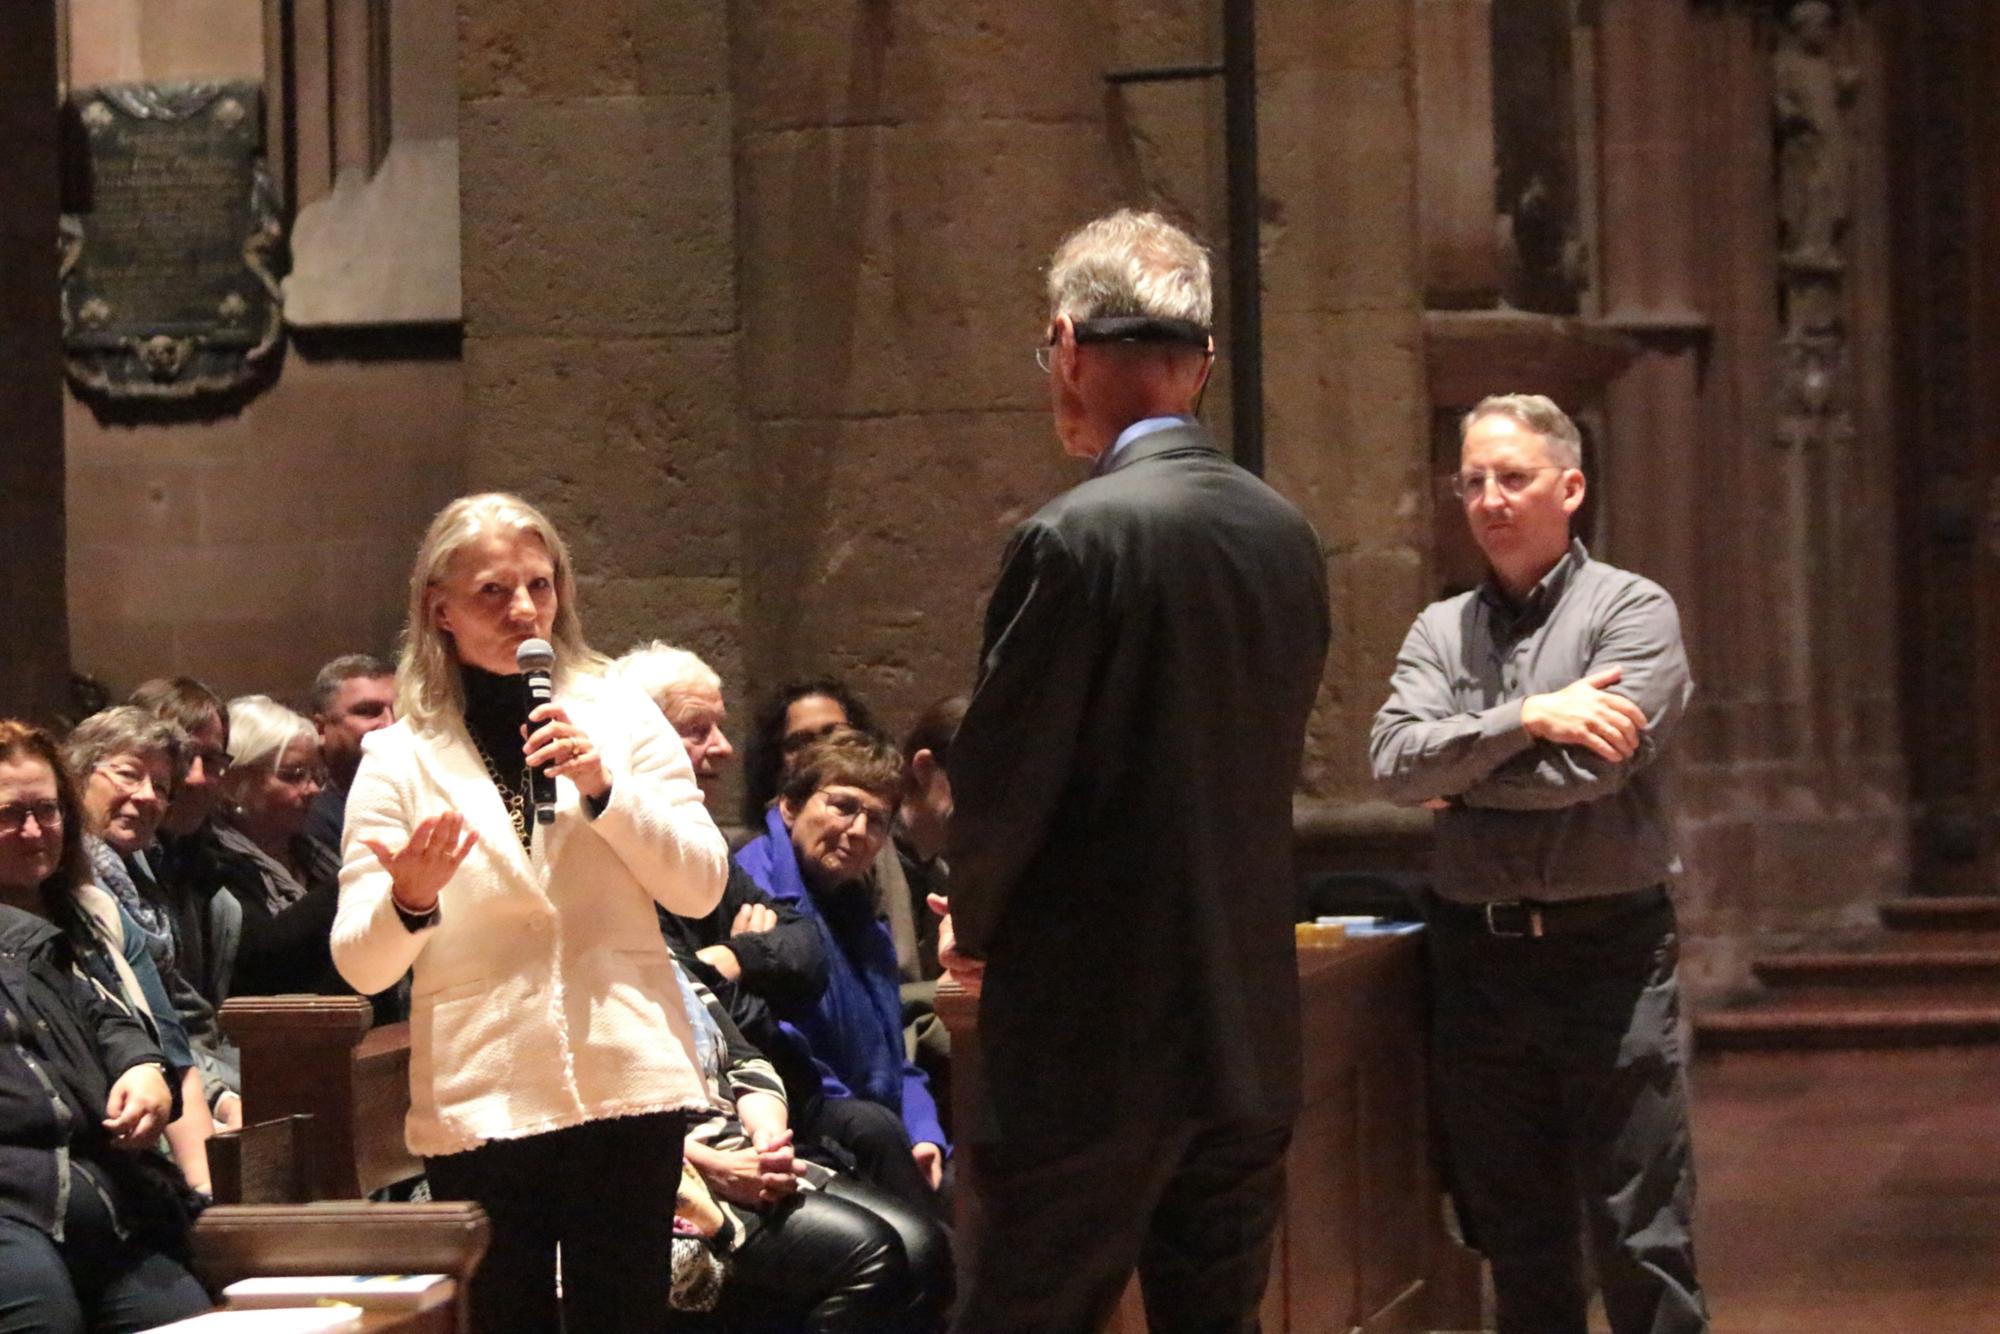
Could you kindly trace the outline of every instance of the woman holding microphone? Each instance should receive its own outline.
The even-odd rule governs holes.
[[[653,909],[698,916],[714,907],[726,878],[726,844],[707,813],[681,743],[647,698],[608,679],[582,633],[568,551],[551,523],[522,499],[488,493],[453,501],[431,522],[411,573],[408,621],[398,675],[397,724],[369,736],[347,809],[333,954],[338,970],[359,992],[380,992],[412,969],[410,1149],[425,1158],[435,1198],[476,1200],[490,1216],[493,1240],[471,1288],[476,1329],[490,1331],[647,1331],[667,1328],[672,1226],[686,1114],[706,1106],[686,1012]],[[553,648],[553,699],[530,709],[516,653],[537,638]],[[536,800],[539,776],[553,776],[554,801]],[[563,1286],[559,1327],[556,1275],[559,1248]]]

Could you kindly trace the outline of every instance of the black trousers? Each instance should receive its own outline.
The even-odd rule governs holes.
[[[1284,1124],[1207,1124],[1158,1127],[1126,1126],[1084,1147],[1049,1153],[983,1144],[969,1157],[969,1180],[981,1206],[981,1223],[954,1329],[957,1334],[1088,1334],[1107,1319],[1136,1266],[1150,1330],[1158,1334],[1255,1334],[1283,1195],[1283,1168],[1292,1125]]]
[[[425,1159],[434,1199],[477,1201],[490,1217],[492,1242],[470,1285],[474,1334],[648,1334],[669,1329],[672,1223],[681,1172],[683,1122],[676,1114],[654,1114],[603,1120],[517,1139],[493,1141],[466,1152]],[[560,1246],[563,1294],[558,1314],[555,1277]]]
[[[33,1226],[0,1218],[0,1334],[125,1334],[200,1314],[213,1304],[199,1283],[177,1262],[135,1241],[121,1239],[98,1191],[79,1173],[73,1173],[61,1245]]]
[[[1531,938],[1494,936],[1472,913],[1434,904],[1428,934],[1433,983],[1434,1097],[1453,1191],[1471,1243],[1492,1262],[1501,1334],[1585,1334],[1590,1293],[1583,1269],[1586,1238],[1613,1334],[1701,1334],[1709,1323],[1696,1276],[1691,1230],[1695,1191],[1683,1057],[1679,1040],[1678,942],[1671,900],[1659,889],[1641,892],[1586,928]]]
[[[795,1126],[801,1135],[826,1140],[845,1150],[853,1158],[855,1177],[893,1196],[910,1209],[928,1212],[942,1221],[939,1192],[933,1191],[914,1159],[911,1142],[900,1115],[865,1098],[820,1098],[815,1101],[807,1117]]]
[[[742,1329],[780,1327],[816,1334],[925,1334],[938,1328],[952,1288],[949,1248],[942,1229],[922,1211],[910,1209],[883,1191],[836,1175],[820,1190],[801,1193],[746,1220],[746,1236],[730,1254],[728,1275],[714,1328]]]

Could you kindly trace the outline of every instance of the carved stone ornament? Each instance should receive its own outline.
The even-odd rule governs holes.
[[[255,82],[102,86],[75,91],[68,104],[60,273],[67,372],[80,389],[115,399],[187,399],[234,390],[256,379],[283,337],[279,281],[285,262],[284,230],[262,156],[261,88]]]
[[[1851,115],[1859,77],[1841,58],[1842,5],[1834,0],[1788,0],[1780,5],[1776,39],[1771,58],[1776,166],[1777,231],[1781,334],[1777,432],[1779,443],[1793,447],[1838,444],[1852,438],[1846,317],[1849,232],[1853,209],[1853,133]]]

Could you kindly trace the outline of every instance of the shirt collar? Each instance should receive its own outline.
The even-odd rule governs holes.
[[[1169,415],[1142,419],[1126,427],[1108,448],[1099,455],[1093,467],[1092,475],[1100,475],[1109,470],[1119,453],[1132,442],[1156,432],[1195,424],[1197,419],[1186,415]]]
[[[1511,621],[1540,618],[1559,600],[1577,570],[1591,558],[1581,539],[1573,538],[1565,554],[1518,602],[1510,598],[1489,573],[1480,586],[1480,598],[1496,613]]]

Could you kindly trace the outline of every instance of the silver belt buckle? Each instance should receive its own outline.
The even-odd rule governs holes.
[[[1518,901],[1488,902],[1483,905],[1483,914],[1488,933],[1496,937],[1509,938],[1543,938],[1544,926],[1542,915],[1538,907]]]

